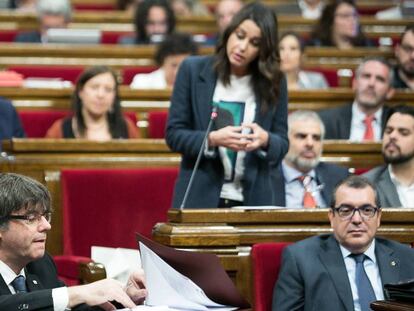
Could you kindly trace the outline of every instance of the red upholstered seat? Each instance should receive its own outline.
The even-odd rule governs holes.
[[[70,81],[75,84],[78,77],[82,72],[84,70],[84,66],[61,66],[39,65],[17,65],[13,66],[9,66],[8,70],[16,71],[24,76],[24,78],[32,77],[41,78],[60,78],[67,81]]]
[[[278,277],[281,263],[281,256],[284,248],[291,243],[289,242],[279,242],[277,243],[272,242],[268,243],[260,243],[253,245],[251,252],[254,278],[253,281],[254,283],[255,311],[271,311],[272,299],[274,285]]]
[[[15,38],[18,33],[18,30],[14,29],[12,30],[1,30],[0,33],[0,42],[13,42]]]
[[[87,263],[91,261],[91,258],[87,257],[79,256],[54,256],[54,260],[58,273],[59,279],[63,281],[67,286],[72,286],[80,284],[79,273],[79,269],[80,263],[85,262]]]
[[[33,111],[31,110],[22,110],[18,112],[19,116],[22,122],[23,127],[28,138],[44,138],[47,131],[56,120],[63,118],[70,114],[70,111],[48,110]]]
[[[167,221],[167,212],[171,205],[174,184],[179,168],[147,168],[145,169],[79,169],[63,170],[61,174],[61,194],[63,206],[63,223],[64,255],[90,256],[90,249],[92,245],[114,247],[136,248],[135,231],[150,237],[154,223]]]
[[[133,36],[134,32],[122,31],[107,31],[105,30],[101,32],[101,43],[104,44],[117,44],[121,36],[129,35]]]
[[[166,125],[168,117],[168,112],[166,111],[150,111],[148,114],[148,138],[165,138],[165,133]]]

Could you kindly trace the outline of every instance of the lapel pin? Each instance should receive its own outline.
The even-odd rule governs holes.
[[[36,285],[39,283],[35,280],[33,280],[33,283]]]
[[[394,261],[392,261],[390,262],[391,266],[395,266],[398,264]]]

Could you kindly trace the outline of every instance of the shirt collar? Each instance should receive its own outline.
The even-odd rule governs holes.
[[[296,169],[286,164],[284,160],[282,162],[282,171],[284,176],[285,182],[286,183],[290,183],[297,179],[299,177],[305,174]],[[312,177],[314,179],[316,178],[316,174],[314,169],[313,169],[306,174]]]
[[[352,107],[352,119],[359,123],[363,123],[366,116],[359,108],[357,103],[354,100]],[[374,115],[375,117],[374,123],[375,122],[380,122],[382,114],[383,108],[382,106],[381,108],[376,111]]]
[[[364,253],[368,258],[376,264],[375,247],[375,239],[373,239],[373,240],[368,248]],[[340,244],[339,244],[342,255],[344,259],[348,257],[351,253],[350,251]]]
[[[9,284],[19,275],[23,275],[25,278],[25,272],[23,268],[17,276],[16,274],[7,264],[0,260],[0,273],[3,279],[7,285],[11,285]]]

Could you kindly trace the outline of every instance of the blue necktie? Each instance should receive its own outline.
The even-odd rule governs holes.
[[[352,254],[351,257],[355,260],[356,264],[356,282],[361,310],[362,311],[371,311],[370,303],[376,300],[376,297],[372,286],[364,268],[364,261],[366,258],[366,254]]]
[[[28,292],[24,276],[22,275],[18,275],[11,283],[11,284],[17,293],[24,293]]]

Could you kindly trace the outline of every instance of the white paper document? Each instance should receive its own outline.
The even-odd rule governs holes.
[[[154,310],[219,310],[223,311],[236,309],[238,308],[226,306],[216,303],[208,298],[202,289],[191,280],[174,269],[169,265],[150,249],[140,242],[140,246],[142,266],[145,272],[146,280],[146,286],[148,294],[145,304],[148,306],[158,307]],[[146,310],[139,307],[133,310]],[[165,306],[168,306],[168,309],[161,309]]]
[[[98,246],[91,246],[91,256],[94,261],[104,264],[108,278],[112,278],[117,280],[125,284],[127,281],[131,272],[141,268],[141,262],[140,255],[139,251],[135,249],[119,248],[102,247]]]

